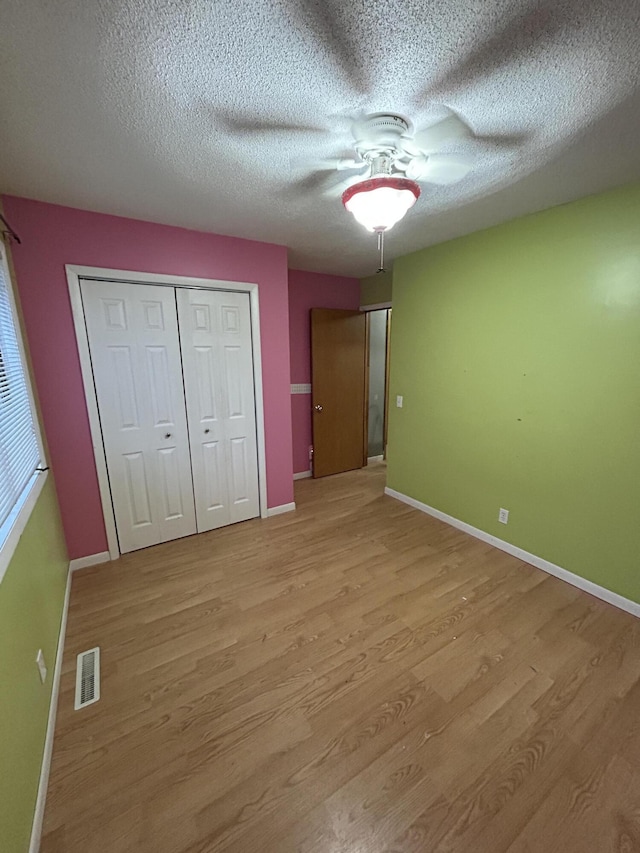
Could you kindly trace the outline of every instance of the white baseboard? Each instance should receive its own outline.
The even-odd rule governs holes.
[[[267,516],[270,517],[296,510],[296,506],[295,502],[291,502],[283,505],[268,508],[267,512]]]
[[[29,849],[29,853],[38,853],[40,846],[52,754],[61,673],[70,596],[72,572],[70,565],[68,573],[63,606],[54,668],[46,735],[36,802]]]
[[[367,462],[373,462],[382,461],[384,460],[384,456],[385,455],[381,454],[379,455],[371,456],[367,458]]]
[[[306,470],[308,471],[305,471],[294,473],[293,477],[294,481],[312,477],[312,471],[310,470]]]
[[[105,551],[75,559],[70,561],[69,570],[72,572],[106,562],[110,560],[110,555],[109,551]]]
[[[610,604],[635,616],[640,618],[640,604],[624,597],[544,559],[528,552],[512,544],[498,538],[443,512],[395,490],[385,486],[385,494],[390,496],[479,539],[536,567]]]

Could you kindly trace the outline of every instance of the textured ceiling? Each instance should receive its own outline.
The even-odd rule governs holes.
[[[320,158],[349,154],[351,118],[366,112],[397,110],[420,127],[441,116],[445,106],[463,116],[478,138],[461,144],[477,159],[472,175],[453,187],[424,186],[418,205],[387,236],[387,255],[392,257],[520,215],[640,178],[640,3],[636,0],[466,0],[148,0],[0,0],[0,191],[100,211],[289,245],[291,266],[365,276],[376,269],[375,240],[344,211],[339,199],[325,196],[308,174]]]

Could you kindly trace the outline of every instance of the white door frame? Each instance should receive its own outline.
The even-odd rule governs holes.
[[[80,280],[111,281],[134,284],[154,284],[164,286],[213,289],[249,293],[250,307],[257,438],[260,515],[263,519],[268,516],[267,503],[263,391],[259,315],[259,284],[252,283],[148,273],[66,264],[65,266],[89,420],[110,560],[117,559],[120,555],[108,477],[106,459],[90,356],[88,337],[81,296]]]

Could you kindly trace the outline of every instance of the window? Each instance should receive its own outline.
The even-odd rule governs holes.
[[[29,385],[4,246],[0,243],[0,580],[4,572],[40,489],[36,487],[43,475],[38,473],[42,456],[33,411]]]

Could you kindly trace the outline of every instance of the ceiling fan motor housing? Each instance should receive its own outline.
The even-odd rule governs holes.
[[[411,125],[407,120],[397,114],[387,113],[377,113],[367,117],[357,124],[355,135],[356,139],[356,149],[362,158],[370,160],[380,155],[386,154],[392,158],[398,155],[402,150],[401,138],[410,131]]]

